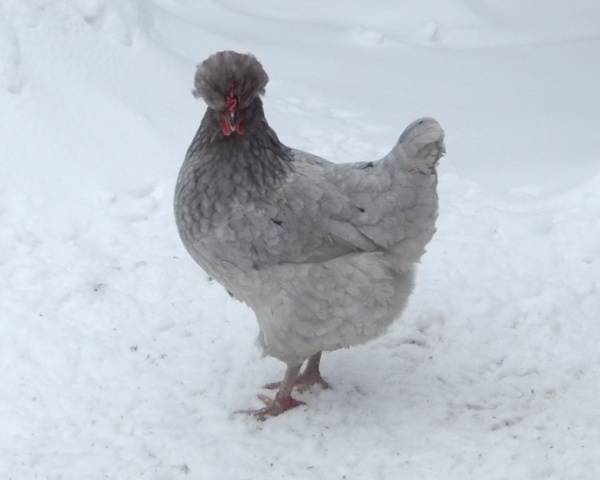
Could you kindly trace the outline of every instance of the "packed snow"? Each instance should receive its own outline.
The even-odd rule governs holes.
[[[0,479],[327,479],[551,479],[596,480],[600,475],[600,142],[597,112],[600,106],[600,4],[594,0],[477,0],[282,2],[274,0],[0,0],[0,345]],[[258,330],[252,312],[227,294],[191,261],[178,239],[171,209],[176,174],[206,106],[190,95],[196,63],[223,48],[255,53],[271,77],[264,103],[270,123],[285,143],[339,162],[375,160],[388,151],[408,122],[425,115],[437,117],[446,130],[447,155],[440,163],[438,229],[419,268],[416,288],[406,312],[386,335],[366,345],[324,355],[322,372],[333,388],[302,393],[303,406],[262,423],[235,411],[255,406],[261,385],[281,378],[283,364],[261,357],[253,342]]]

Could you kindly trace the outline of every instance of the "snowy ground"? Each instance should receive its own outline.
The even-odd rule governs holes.
[[[600,106],[600,8],[595,0],[559,1],[444,0],[299,2],[211,0],[0,0],[0,479],[8,479],[334,479],[552,479],[595,480],[600,477],[600,147],[597,110]],[[258,330],[250,310],[232,300],[189,259],[176,235],[171,209],[173,185],[183,156],[205,108],[190,95],[194,65],[214,51],[228,48],[256,53],[271,76],[265,101],[268,118],[284,142],[341,161],[373,160],[387,151],[408,122],[421,115],[435,115],[446,128],[448,154],[441,164],[439,230],[424,257],[409,310],[385,337],[364,346],[327,355],[322,369],[334,389],[301,395],[307,405],[261,424],[233,411],[255,405],[260,385],[282,376],[282,364],[260,357],[252,342]]]

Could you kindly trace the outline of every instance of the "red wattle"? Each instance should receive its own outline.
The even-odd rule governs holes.
[[[225,136],[227,136],[231,135],[232,131],[231,126],[230,128],[229,122],[225,119],[223,119],[222,122],[221,127],[222,125],[222,131]]]

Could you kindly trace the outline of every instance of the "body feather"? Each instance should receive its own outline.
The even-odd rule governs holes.
[[[197,262],[236,296],[255,310],[260,327],[259,342],[266,352],[292,365],[321,350],[332,350],[363,342],[382,333],[401,312],[413,288],[414,266],[434,232],[437,212],[437,178],[435,167],[444,150],[442,130],[434,119],[422,119],[409,126],[391,152],[380,161],[354,164],[336,164],[298,150],[280,148],[286,174],[263,191],[239,178],[242,164],[230,171],[219,157],[219,174],[210,175],[210,147],[204,152],[191,149],[179,178],[176,196],[176,215],[183,242]],[[246,145],[246,152],[252,152],[252,145]]]

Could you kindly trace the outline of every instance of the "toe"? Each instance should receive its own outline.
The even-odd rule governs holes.
[[[304,405],[306,403],[295,399],[290,396],[288,397],[277,397],[273,399],[265,395],[259,394],[258,399],[265,404],[265,407],[255,410],[245,410],[235,412],[237,413],[242,413],[251,415],[261,421],[265,420],[269,417],[276,416],[284,412],[300,405]]]
[[[272,383],[264,384],[262,388],[266,389],[273,390],[279,389],[281,382],[274,382]]]
[[[260,394],[259,395],[258,393],[257,398],[267,406],[269,406],[273,404],[273,399],[272,399],[266,395]]]

